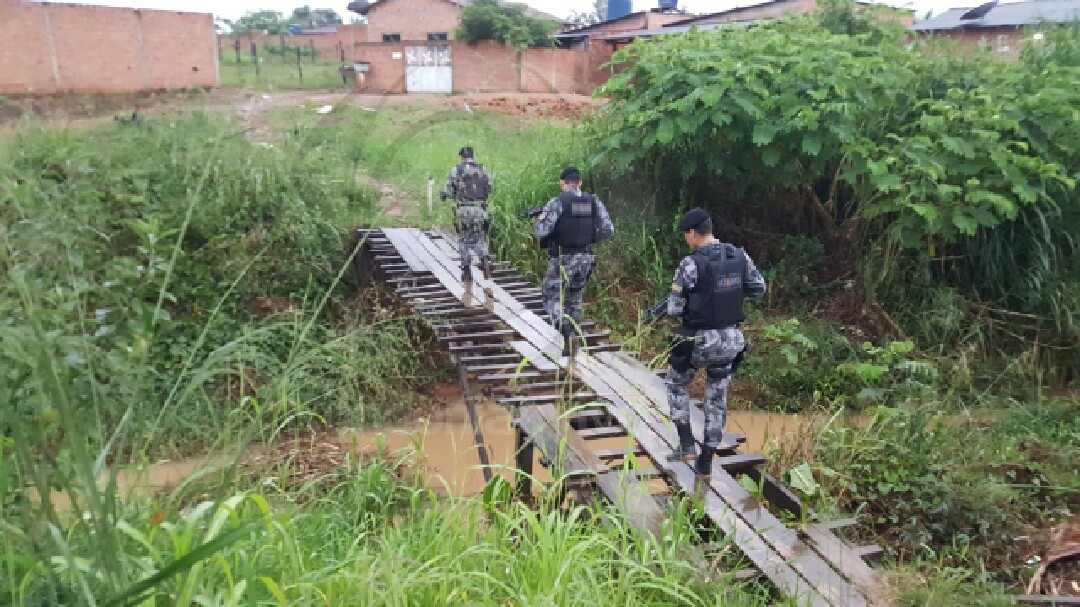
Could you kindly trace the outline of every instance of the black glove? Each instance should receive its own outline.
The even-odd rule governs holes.
[[[684,327],[680,326],[674,330],[669,338],[669,342],[670,348],[668,360],[670,366],[676,371],[680,373],[684,373],[692,367],[692,357],[695,343],[694,336],[695,332]]]

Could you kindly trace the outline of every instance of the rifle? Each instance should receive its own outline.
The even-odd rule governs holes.
[[[518,218],[524,220],[529,219],[533,219],[541,215],[544,211],[545,205],[541,205],[535,207],[529,208],[523,211],[518,214]]]
[[[651,308],[646,314],[644,321],[645,325],[650,325],[668,315],[668,305],[670,296],[668,296]]]

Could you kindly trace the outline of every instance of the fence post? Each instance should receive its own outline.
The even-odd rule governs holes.
[[[285,56],[284,55],[286,51],[286,46],[285,37],[284,33],[279,35],[281,54],[283,58]]]
[[[316,63],[316,50],[313,38],[309,41],[311,53],[311,61],[313,65]]]
[[[251,53],[252,57],[255,67],[255,73],[257,77],[260,75],[260,68],[258,58],[257,44],[253,39],[251,42]]]
[[[302,57],[302,52],[301,47],[297,46],[296,49],[296,54],[299,82],[302,86],[303,80]]]
[[[236,63],[239,65],[241,61],[241,45],[239,37],[234,39],[234,46],[236,58]]]

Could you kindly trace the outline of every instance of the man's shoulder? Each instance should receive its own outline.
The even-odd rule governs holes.
[[[684,271],[690,269],[697,270],[697,262],[695,258],[695,253],[691,253],[681,259],[678,265],[678,271]]]

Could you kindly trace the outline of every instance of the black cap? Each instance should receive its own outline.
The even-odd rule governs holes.
[[[711,219],[707,211],[700,208],[696,208],[687,212],[682,218],[679,223],[679,228],[681,232],[685,233],[699,226],[704,222]]]
[[[562,171],[560,178],[562,181],[573,182],[582,181],[581,171],[575,167],[568,167]]]
[[[473,148],[469,146],[464,146],[459,151],[459,156],[465,158],[470,158],[470,159],[474,157],[474,153]]]

